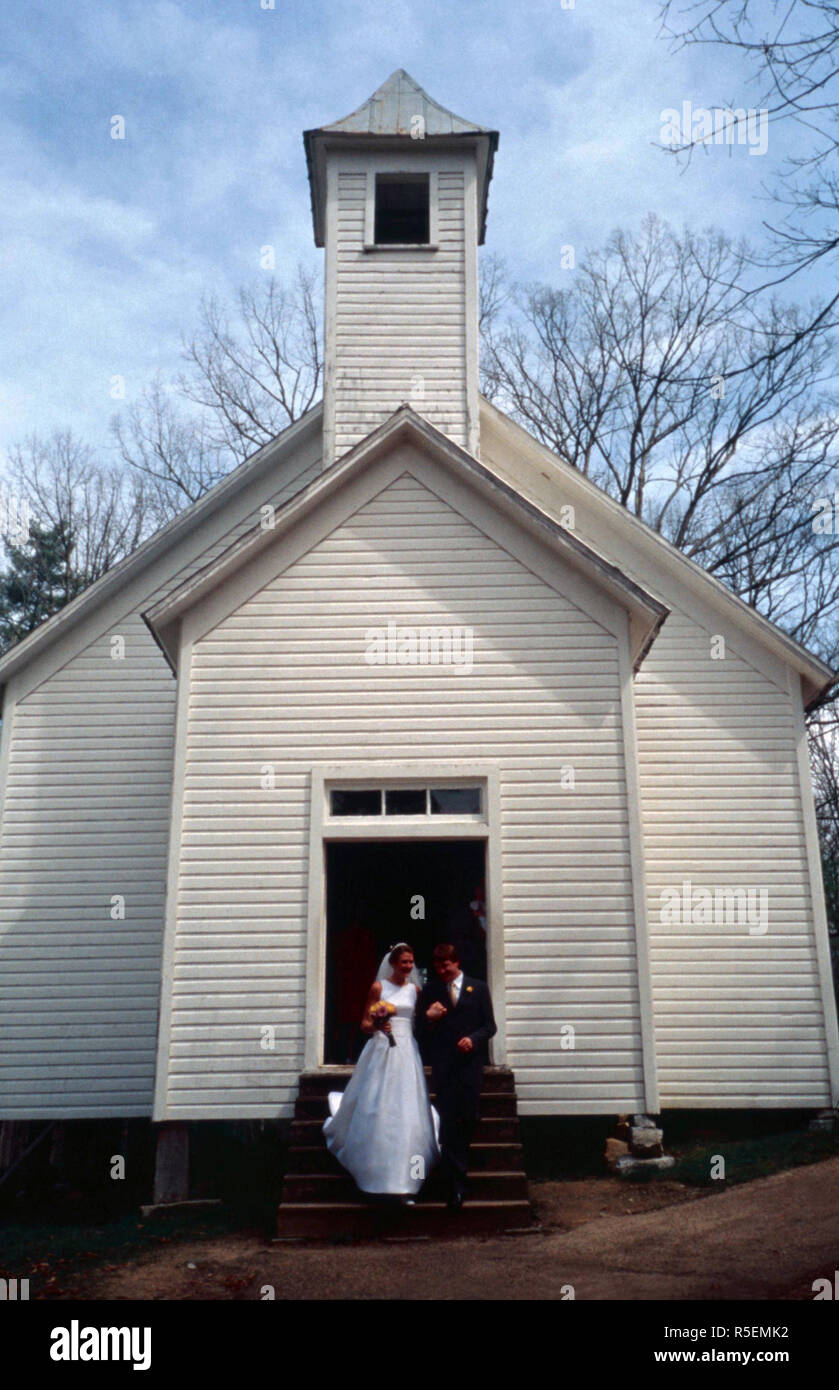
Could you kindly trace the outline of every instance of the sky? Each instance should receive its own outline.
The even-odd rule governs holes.
[[[157,373],[170,382],[181,368],[182,337],[196,326],[202,293],[230,300],[239,286],[259,280],[261,247],[274,246],[277,277],[291,276],[299,263],[321,276],[323,252],[314,248],[302,131],[343,117],[363,102],[397,67],[404,67],[442,106],[501,133],[490,197],[486,249],[501,255],[517,280],[561,283],[560,248],[595,248],[618,226],[636,228],[646,212],[655,212],[678,229],[714,227],[759,241],[762,220],[772,214],[764,192],[789,147],[790,133],[772,130],[767,153],[754,157],[746,146],[712,146],[686,164],[661,149],[662,112],[671,107],[757,104],[758,93],[736,56],[713,49],[673,49],[660,34],[657,0],[422,0],[272,0],[208,0],[4,0],[0,17],[0,454],[30,434],[70,428],[105,454],[113,448],[108,422],[142,395]],[[112,400],[112,379],[124,378],[125,401]],[[124,139],[112,139],[115,117],[124,118]]]

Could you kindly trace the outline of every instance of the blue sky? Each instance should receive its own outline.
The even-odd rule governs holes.
[[[259,275],[259,247],[275,246],[278,276],[289,275],[299,261],[320,274],[323,253],[314,249],[301,131],[342,117],[361,103],[396,67],[405,67],[436,101],[501,133],[491,193],[487,242],[522,280],[560,281],[560,246],[597,246],[616,225],[636,227],[646,211],[697,229],[711,224],[757,240],[771,208],[760,196],[789,147],[790,133],[773,132],[766,156],[717,146],[697,155],[687,168],[660,149],[661,111],[682,103],[756,105],[757,92],[735,57],[708,48],[673,53],[658,33],[657,0],[575,0],[573,9],[553,0],[518,5],[503,0],[314,0],[275,0],[183,0],[4,0],[0,22],[0,82],[3,294],[0,298],[0,450],[28,434],[70,426],[97,447],[110,448],[108,424],[119,404],[109,396],[112,375],[125,376],[127,403],[137,398],[158,370],[168,380],[179,370],[181,335],[195,325],[202,291],[227,296]],[[110,139],[111,118],[125,119],[125,140]]]

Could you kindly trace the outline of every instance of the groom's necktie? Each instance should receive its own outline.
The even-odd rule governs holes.
[[[451,981],[448,988],[449,990],[450,1000],[453,1007],[457,1005],[458,1000],[457,999],[456,986],[454,981]]]

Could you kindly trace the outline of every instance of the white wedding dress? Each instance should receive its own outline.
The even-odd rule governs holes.
[[[418,996],[414,983],[397,986],[387,979],[382,981],[382,1000],[394,1005],[396,1011],[390,1021],[396,1045],[391,1047],[386,1034],[378,1031],[366,1042],[345,1092],[329,1093],[330,1116],[322,1126],[328,1148],[352,1175],[362,1192],[416,1195],[439,1157],[439,1117],[429,1102],[422,1062],[413,1031],[413,1018]]]

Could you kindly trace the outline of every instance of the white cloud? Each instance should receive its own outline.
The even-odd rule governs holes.
[[[505,0],[447,1],[320,0],[263,11],[256,0],[79,0],[71,7],[5,0],[11,38],[0,80],[10,110],[1,250],[7,267],[0,318],[3,343],[3,444],[27,431],[70,423],[93,439],[104,439],[114,405],[106,391],[111,374],[124,371],[131,396],[160,368],[165,377],[178,370],[181,332],[191,329],[202,289],[226,292],[256,274],[259,246],[274,244],[279,273],[289,274],[299,259],[315,266],[301,130],[339,118],[358,106],[395,67],[404,66],[437,98],[461,115],[499,127],[502,139],[491,193],[487,244],[524,278],[556,279],[560,245],[599,245],[616,224],[635,226],[648,210],[697,228],[716,221],[732,234],[757,231],[766,210],[755,198],[782,150],[773,145],[768,159],[730,158],[720,148],[687,169],[655,147],[661,109],[687,99],[708,104],[747,89],[737,64],[696,49],[673,54],[656,33],[656,6],[601,0],[564,11],[555,0],[512,6]],[[108,139],[108,118],[117,112],[127,117],[126,141]]]

